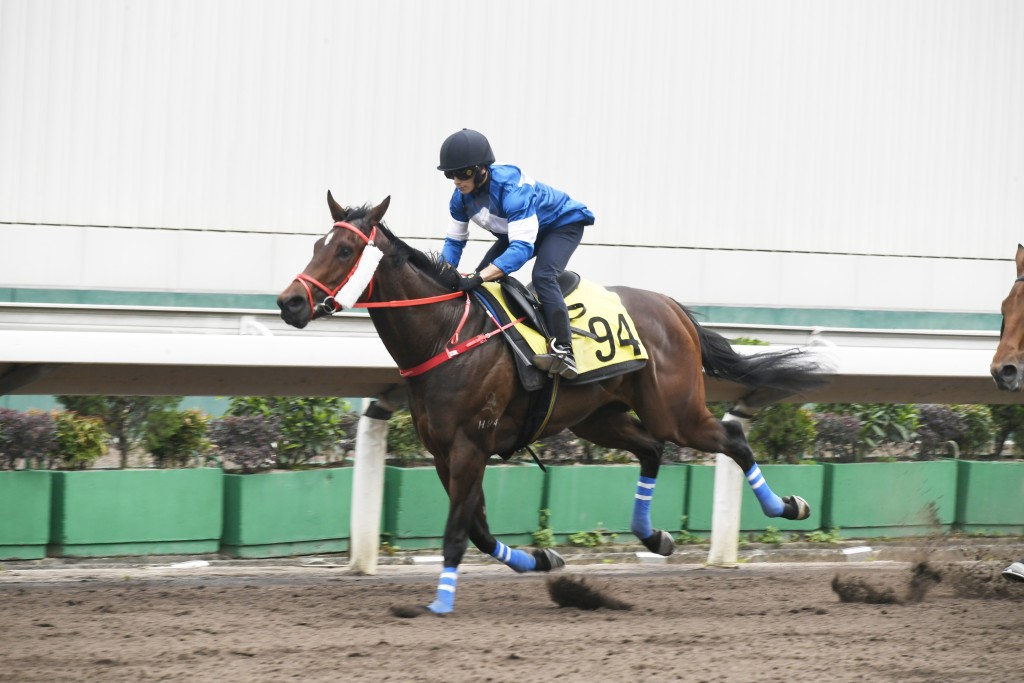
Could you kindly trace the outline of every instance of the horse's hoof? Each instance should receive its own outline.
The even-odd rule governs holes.
[[[803,520],[808,518],[811,512],[810,507],[804,499],[798,496],[786,496],[782,498],[784,506],[782,517],[792,520]]]
[[[536,560],[536,566],[535,571],[540,571],[547,572],[565,567],[565,560],[556,552],[550,549],[536,549],[531,553]]]
[[[656,530],[648,537],[641,540],[644,546],[651,552],[666,557],[672,555],[675,549],[675,545],[671,535],[661,530]]]

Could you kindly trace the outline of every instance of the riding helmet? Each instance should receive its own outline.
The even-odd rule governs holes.
[[[476,166],[488,166],[494,163],[495,158],[487,138],[479,132],[465,128],[445,138],[440,150],[440,164],[437,168],[441,171],[453,171]]]

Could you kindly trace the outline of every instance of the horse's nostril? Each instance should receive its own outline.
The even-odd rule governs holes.
[[[1008,381],[1012,380],[1016,378],[1018,374],[1018,368],[1014,365],[1008,364],[1003,366],[1000,370],[1000,375],[1004,380]]]
[[[279,306],[283,311],[294,312],[301,310],[305,305],[305,300],[301,297],[297,295],[285,299],[284,301],[279,301]]]

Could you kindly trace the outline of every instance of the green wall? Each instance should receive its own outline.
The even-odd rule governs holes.
[[[61,556],[95,556],[161,554],[197,554],[218,552],[222,532],[223,472],[216,468],[195,469],[108,470],[62,471],[51,472],[52,490],[50,554]]]

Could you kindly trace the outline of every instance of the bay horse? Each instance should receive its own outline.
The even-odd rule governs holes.
[[[999,342],[990,367],[991,374],[998,388],[1009,391],[1020,391],[1024,385],[1024,245],[1018,244],[1015,259],[1017,276],[1008,294],[1001,304],[1002,322]]]
[[[519,383],[512,350],[500,340],[491,340],[499,326],[469,293],[455,291],[460,274],[435,254],[428,255],[401,241],[382,222],[390,197],[377,206],[341,207],[328,191],[327,200],[334,223],[327,233],[315,241],[311,262],[276,299],[284,322],[303,329],[311,320],[351,306],[366,307],[384,345],[407,379],[409,408],[417,434],[434,458],[435,469],[450,499],[443,541],[443,568],[434,601],[424,608],[438,615],[453,611],[458,568],[470,539],[478,549],[519,572],[548,571],[564,566],[564,561],[553,549],[513,550],[493,537],[488,528],[482,484],[487,458],[519,448],[531,397]],[[702,328],[687,309],[666,295],[627,287],[612,287],[628,311],[650,358],[645,367],[604,380],[580,385],[562,385],[545,427],[532,438],[537,439],[568,429],[577,436],[604,447],[630,451],[641,463],[630,529],[647,549],[667,557],[675,548],[670,534],[651,527],[650,507],[665,442],[729,456],[740,466],[767,516],[803,520],[811,514],[807,502],[798,496],[777,496],[764,481],[739,422],[718,420],[707,410],[702,372],[750,387],[738,410],[757,405],[757,401],[795,394],[822,383],[817,365],[801,357],[798,349],[740,356],[722,336]]]

